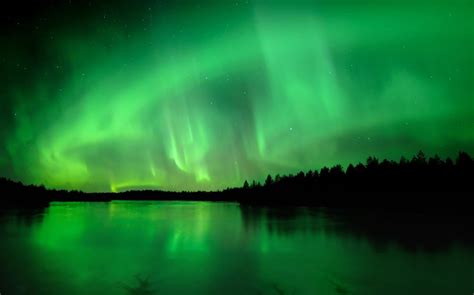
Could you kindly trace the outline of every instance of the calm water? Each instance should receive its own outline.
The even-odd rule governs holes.
[[[0,217],[0,291],[1,295],[18,294],[452,294],[472,294],[474,290],[474,250],[471,227],[462,220],[440,216],[435,220],[418,215],[407,217],[402,213],[381,214],[302,208],[285,209],[245,207],[229,203],[185,202],[112,202],[108,203],[55,203],[42,210],[4,212]]]

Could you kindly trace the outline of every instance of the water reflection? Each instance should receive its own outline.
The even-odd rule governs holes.
[[[127,294],[132,295],[149,295],[156,294],[155,290],[152,287],[149,277],[143,278],[141,276],[137,275],[135,276],[136,280],[136,284],[137,285],[133,286],[124,285],[123,288],[125,290]]]
[[[341,237],[348,236],[353,239],[360,239],[367,240],[375,250],[380,251],[386,250],[392,245],[400,247],[405,251],[447,251],[454,245],[474,246],[474,217],[464,212],[457,212],[450,209],[443,210],[437,209],[425,210],[353,209],[341,209],[294,207],[290,208],[276,207],[263,207],[241,206],[243,222],[246,229],[250,231],[264,227],[268,232],[280,235],[289,235],[305,232],[310,232],[314,234],[322,233]]]
[[[226,203],[187,202],[112,202],[108,203],[54,203],[47,208],[24,211],[4,210],[0,217],[0,293],[5,294],[399,294],[448,294],[472,292],[474,244],[470,217],[462,217],[445,213],[439,215],[366,210],[334,210],[299,207],[289,208],[252,207]]]

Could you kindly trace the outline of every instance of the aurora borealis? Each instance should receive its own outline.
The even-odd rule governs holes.
[[[141,188],[176,190],[207,190],[239,185],[246,179],[262,179],[268,174],[287,174],[334,164],[364,161],[370,155],[393,159],[412,155],[422,148],[427,154],[454,155],[460,150],[474,153],[474,5],[472,1],[262,1],[204,1],[172,3],[168,1],[46,1],[2,9],[0,76],[3,82],[0,92],[0,175],[28,183],[41,184],[54,188],[79,189],[87,191],[116,191]]]

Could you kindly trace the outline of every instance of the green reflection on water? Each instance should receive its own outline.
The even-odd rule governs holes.
[[[473,244],[455,243],[444,246],[426,236],[413,245],[404,247],[400,236],[384,238],[370,231],[376,224],[363,223],[359,226],[345,214],[304,208],[285,209],[241,207],[237,204],[198,202],[113,202],[109,203],[54,203],[41,214],[30,216],[25,222],[24,216],[12,215],[0,219],[1,249],[0,293],[5,294],[414,294],[459,294],[472,292],[473,264]],[[420,248],[418,244],[435,245],[430,251]]]

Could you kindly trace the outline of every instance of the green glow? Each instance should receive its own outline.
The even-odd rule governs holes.
[[[472,243],[466,231],[447,217],[441,228],[465,234],[460,236],[455,233],[437,236],[440,224],[427,223],[420,217],[424,229],[431,233],[401,231],[411,229],[405,224],[395,226],[398,234],[386,235],[380,232],[380,224],[364,224],[361,231],[360,220],[346,216],[347,212],[326,214],[324,210],[308,209],[243,208],[237,204],[196,202],[141,202],[71,203],[52,203],[43,215],[30,216],[27,211],[18,216],[5,214],[0,220],[0,231],[2,235],[0,258],[3,267],[0,278],[2,293],[15,294],[133,294],[125,292],[123,285],[136,285],[135,276],[148,277],[157,294],[275,294],[274,285],[286,293],[309,294],[464,294],[472,289]],[[455,268],[456,272],[445,272]]]
[[[29,52],[14,44],[0,50],[8,59],[5,69],[12,77],[1,93],[6,105],[1,122],[6,126],[0,135],[5,144],[0,151],[0,170],[3,175],[31,183],[45,184],[50,187],[81,189],[91,191],[117,191],[135,188],[157,188],[175,190],[217,189],[241,184],[244,179],[262,179],[268,174],[286,174],[333,164],[363,161],[369,155],[398,159],[402,155],[411,155],[421,149],[430,154],[452,155],[460,150],[474,152],[474,96],[474,9],[471,1],[421,1],[385,4],[370,0],[355,4],[278,1],[271,5],[262,0],[247,3],[205,4],[191,8],[184,5],[163,9],[150,3],[126,21],[113,15],[97,18],[91,14],[79,23],[54,21],[44,29],[55,37],[33,36],[42,52],[50,52],[53,57],[43,56],[48,62],[37,65]],[[29,40],[32,36],[17,34],[18,40]],[[16,65],[32,65],[26,72]]]

